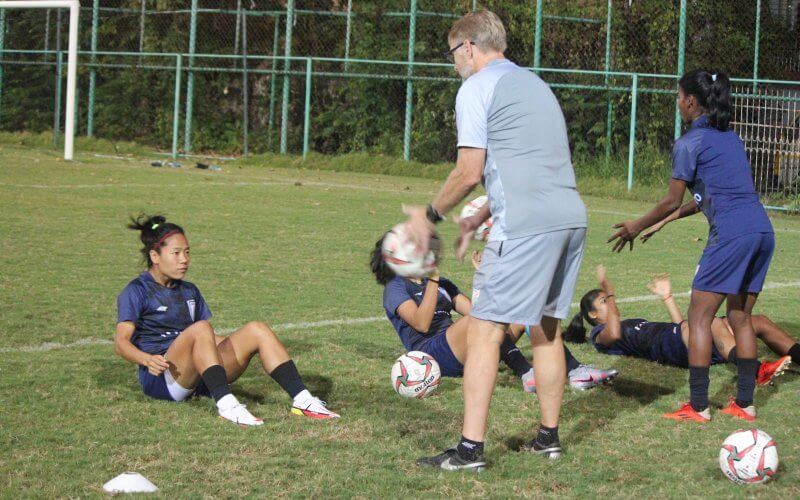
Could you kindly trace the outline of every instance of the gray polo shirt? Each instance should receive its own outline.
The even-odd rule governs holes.
[[[483,69],[463,82],[456,99],[456,117],[458,133],[458,147],[486,148],[486,163],[484,169],[484,185],[488,193],[493,223],[488,241],[498,241],[518,238],[571,228],[587,227],[586,209],[577,191],[564,117],[556,97],[546,83],[533,73],[505,59],[493,60]]]

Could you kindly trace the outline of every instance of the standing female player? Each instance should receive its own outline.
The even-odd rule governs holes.
[[[667,196],[645,215],[636,220],[619,223],[613,227],[620,229],[607,241],[617,240],[613,249],[620,252],[629,242],[632,250],[635,238],[642,230],[660,222],[678,209],[677,219],[703,210],[710,224],[708,242],[696,271],[689,310],[689,362],[690,402],[664,417],[678,420],[709,421],[708,377],[712,348],[712,322],[722,302],[727,300],[727,318],[734,332],[738,354],[738,372],[737,393],[723,413],[750,420],[756,416],[753,395],[758,368],[756,338],[751,318],[752,311],[763,285],[775,245],[772,225],[756,193],[745,148],[739,136],[728,128],[732,110],[730,84],[727,75],[718,71],[695,70],[684,75],[679,82],[678,105],[682,121],[692,124],[690,128],[673,146],[672,175]],[[694,200],[680,206],[686,187],[691,190]]]
[[[183,279],[190,266],[189,244],[182,228],[160,216],[146,216],[142,215],[127,227],[140,232],[142,253],[148,269],[130,282],[118,297],[118,314],[114,345],[116,353],[128,361],[139,365],[138,378],[144,393],[152,398],[179,402],[193,395],[209,395],[214,398],[220,417],[241,425],[262,425],[264,421],[253,416],[231,393],[229,384],[243,373],[253,355],[258,353],[265,371],[293,398],[291,413],[318,419],[339,418],[324,403],[309,393],[286,349],[268,326],[260,322],[251,322],[227,337],[217,336],[209,321],[211,313],[198,288]]]

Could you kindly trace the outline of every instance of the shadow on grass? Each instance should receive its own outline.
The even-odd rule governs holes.
[[[562,407],[562,425],[568,424],[572,429],[567,440],[570,446],[577,446],[581,441],[595,432],[602,431],[615,420],[618,416],[627,412],[632,412],[650,404],[659,398],[673,393],[678,383],[673,383],[673,387],[651,384],[638,380],[621,377],[608,386],[595,388],[586,396],[565,403]],[[518,450],[531,439],[532,435],[516,435],[508,438],[505,443],[509,450]]]

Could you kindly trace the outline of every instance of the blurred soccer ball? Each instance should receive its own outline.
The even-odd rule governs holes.
[[[411,351],[397,358],[392,368],[391,372],[392,388],[400,395],[404,397],[421,399],[431,394],[439,386],[441,379],[441,374],[439,365],[433,357],[421,351]]]
[[[720,450],[719,463],[724,474],[732,481],[738,484],[759,484],[767,481],[774,475],[777,470],[779,462],[776,444],[768,434],[758,429],[741,430],[741,429],[726,437]]]
[[[487,202],[489,198],[485,195],[482,195],[467,203],[462,209],[460,215],[461,219],[475,215]],[[474,238],[475,240],[486,241],[489,235],[492,226],[491,217],[479,226],[475,233]]]
[[[382,246],[382,257],[391,270],[398,276],[407,277],[423,277],[428,275],[436,268],[440,244],[438,236],[434,235],[431,239],[428,252],[424,254],[418,250],[416,246],[409,238],[405,222],[397,225],[385,235]]]

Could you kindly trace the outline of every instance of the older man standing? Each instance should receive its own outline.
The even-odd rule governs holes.
[[[475,216],[461,220],[457,256],[462,259],[473,231],[491,215],[494,221],[476,278],[475,302],[468,321],[467,352],[464,374],[464,420],[462,434],[457,446],[435,456],[418,459],[417,464],[450,470],[465,469],[480,470],[485,467],[483,452],[487,418],[498,369],[499,347],[508,323],[530,325],[538,399],[542,416],[538,432],[526,449],[555,459],[561,455],[558,426],[566,370],[559,320],[567,318],[582,257],[587,222],[585,207],[577,191],[563,114],[554,94],[541,78],[505,59],[506,33],[500,18],[490,11],[472,12],[455,21],[447,37],[455,68],[464,80],[456,97],[456,118],[458,133],[458,163],[429,207],[407,207],[409,231],[422,248],[426,248],[435,223],[439,222],[483,180],[490,202]]]

